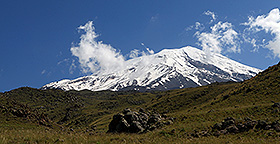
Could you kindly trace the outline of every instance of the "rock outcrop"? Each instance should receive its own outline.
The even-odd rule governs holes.
[[[6,104],[2,105],[0,105],[0,112],[2,112],[7,118],[8,120],[8,117],[12,116],[17,118],[21,118],[38,123],[40,125],[46,126],[48,127],[52,127],[52,123],[48,117],[44,113],[40,113],[39,111],[31,109],[31,108],[26,105],[19,103],[15,101],[10,101],[12,102],[7,102]]]
[[[175,119],[173,118],[168,117],[165,115],[161,115],[157,113],[150,113],[141,108],[138,112],[131,110],[127,108],[122,111],[122,112],[117,114],[113,116],[113,119],[110,123],[108,132],[119,133],[123,132],[130,133],[143,133],[149,131],[151,131],[157,128],[159,128],[165,125],[169,125],[173,123]]]
[[[235,120],[237,119],[230,117],[226,117],[222,122],[214,124],[209,130],[205,131],[196,131],[196,132],[191,134],[191,136],[196,137],[200,137],[213,135],[219,137],[217,136],[228,134],[235,134],[245,132],[251,130],[257,131],[260,130],[270,130],[278,132],[280,132],[280,123],[277,121],[272,122],[268,122],[264,120],[260,120],[256,121],[257,120],[251,120],[251,119],[247,117],[242,120]]]

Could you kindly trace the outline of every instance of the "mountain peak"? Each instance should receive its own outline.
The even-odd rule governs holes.
[[[236,82],[251,78],[261,71],[261,70],[247,66],[232,60],[220,54],[208,54],[203,51],[193,47],[188,46],[177,49],[165,49],[153,55],[146,55],[125,61],[124,66],[120,69],[116,71],[111,71],[111,73],[99,73],[94,75],[86,76],[72,80],[64,80],[48,84],[42,87],[42,89],[48,89],[52,88],[66,90],[81,90],[86,89],[94,91],[107,90],[111,90],[115,91],[122,90],[143,90],[141,91],[150,90],[166,90],[171,89],[193,87],[205,85],[215,82],[236,81]]]

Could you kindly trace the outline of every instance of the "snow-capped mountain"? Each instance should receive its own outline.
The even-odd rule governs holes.
[[[115,91],[122,90],[163,90],[194,87],[205,85],[215,82],[236,81],[236,82],[251,78],[261,71],[261,70],[247,66],[232,60],[220,54],[214,54],[208,55],[203,51],[193,47],[188,46],[178,49],[166,49],[152,55],[146,55],[125,61],[125,66],[120,70],[110,73],[100,73],[82,77],[72,80],[62,80],[57,82],[53,82],[42,87],[42,89],[48,89],[77,90],[82,90],[86,89],[94,91],[107,90],[111,90]]]

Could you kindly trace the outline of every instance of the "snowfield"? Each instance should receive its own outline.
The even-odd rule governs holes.
[[[53,82],[42,87],[42,89],[52,89],[73,90],[82,90],[87,89],[93,91],[110,90],[114,91],[123,90],[163,90],[185,88],[206,85],[215,82],[237,81],[236,82],[251,78],[261,71],[261,70],[244,65],[228,58],[220,54],[214,54],[208,55],[203,51],[193,47],[188,46],[178,49],[165,49],[156,54],[143,56],[125,61],[124,66],[109,73],[99,73],[88,76],[81,77],[73,80],[62,80],[57,82]]]

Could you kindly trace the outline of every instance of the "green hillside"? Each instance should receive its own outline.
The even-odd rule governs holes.
[[[181,89],[165,91],[155,91],[142,93],[134,91],[127,91],[113,92],[109,91],[95,92],[85,90],[83,91],[70,91],[66,92],[59,90],[41,90],[32,88],[24,87],[0,94],[0,130],[1,134],[0,139],[0,143],[215,143],[278,143],[280,139],[280,132],[270,128],[258,128],[257,124],[254,128],[247,131],[235,133],[229,133],[216,135],[214,125],[221,122],[228,117],[233,117],[236,123],[244,123],[246,119],[259,120],[263,121],[269,124],[280,120],[280,106],[276,105],[280,102],[280,63],[262,72],[249,80],[239,83],[230,82],[224,83],[215,83],[210,85],[194,88]],[[125,108],[129,108],[137,112],[141,107],[150,113],[155,112],[176,118],[173,124],[164,126],[153,131],[147,132],[143,134],[132,134],[124,133],[118,134],[106,133],[108,130],[108,126],[114,115],[120,112]],[[207,131],[207,135],[200,134]]]

